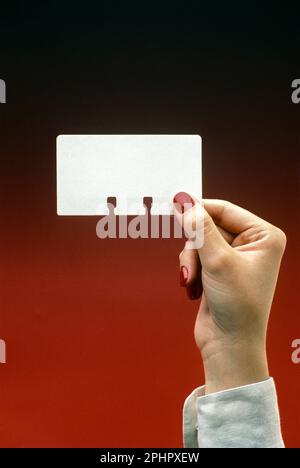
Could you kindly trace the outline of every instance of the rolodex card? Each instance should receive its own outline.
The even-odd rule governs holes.
[[[152,198],[151,215],[173,215],[173,196],[179,192],[188,192],[200,200],[202,196],[201,139],[200,135],[59,135],[57,139],[57,213],[62,216],[82,216],[105,215],[109,213],[107,199],[113,196],[116,200],[116,207],[114,211],[116,215],[140,215],[145,214],[144,197]]]

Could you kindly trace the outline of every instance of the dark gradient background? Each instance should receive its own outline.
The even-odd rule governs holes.
[[[203,382],[201,361],[193,341],[193,326],[198,304],[189,302],[180,288],[177,256],[183,244],[178,240],[98,240],[95,233],[97,218],[60,218],[56,216],[55,139],[60,133],[199,133],[203,138],[203,177],[205,198],[223,198],[246,207],[285,230],[289,240],[274,304],[269,337],[270,370],[277,382],[285,440],[289,447],[300,446],[300,366],[291,363],[291,342],[300,336],[299,289],[299,129],[300,106],[291,103],[291,81],[300,77],[299,46],[299,13],[291,7],[280,7],[278,2],[264,2],[264,6],[229,3],[208,5],[202,1],[166,2],[108,2],[50,2],[36,6],[27,1],[1,4],[0,27],[0,77],[7,82],[7,105],[0,105],[1,205],[0,255],[0,337],[7,341],[8,363],[0,366],[0,447],[89,447],[174,447],[182,445],[181,422],[182,404],[188,393]]]

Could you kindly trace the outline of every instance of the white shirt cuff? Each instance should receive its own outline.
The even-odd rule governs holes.
[[[184,447],[189,448],[284,448],[284,443],[282,439],[276,390],[274,380],[271,378],[266,381],[212,394],[205,395],[205,387],[199,387],[186,399],[183,411],[183,423]]]

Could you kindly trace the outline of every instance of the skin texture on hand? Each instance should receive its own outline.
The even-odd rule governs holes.
[[[204,222],[204,245],[197,250],[185,249],[180,253],[180,281],[182,286],[186,287],[189,298],[195,300],[202,297],[194,329],[196,343],[202,355],[205,373],[207,394],[266,380],[269,376],[266,352],[266,339],[268,323],[282,257],[286,246],[286,236],[281,230],[244,209],[223,200],[204,200],[202,210]],[[198,201],[187,194],[181,193],[174,197],[176,217],[186,232],[191,232],[191,225],[196,224],[200,206]]]

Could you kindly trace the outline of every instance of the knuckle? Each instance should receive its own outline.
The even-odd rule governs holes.
[[[270,238],[271,246],[272,248],[278,250],[282,252],[285,250],[287,242],[287,237],[285,233],[280,228],[274,227],[272,231],[271,240]]]

